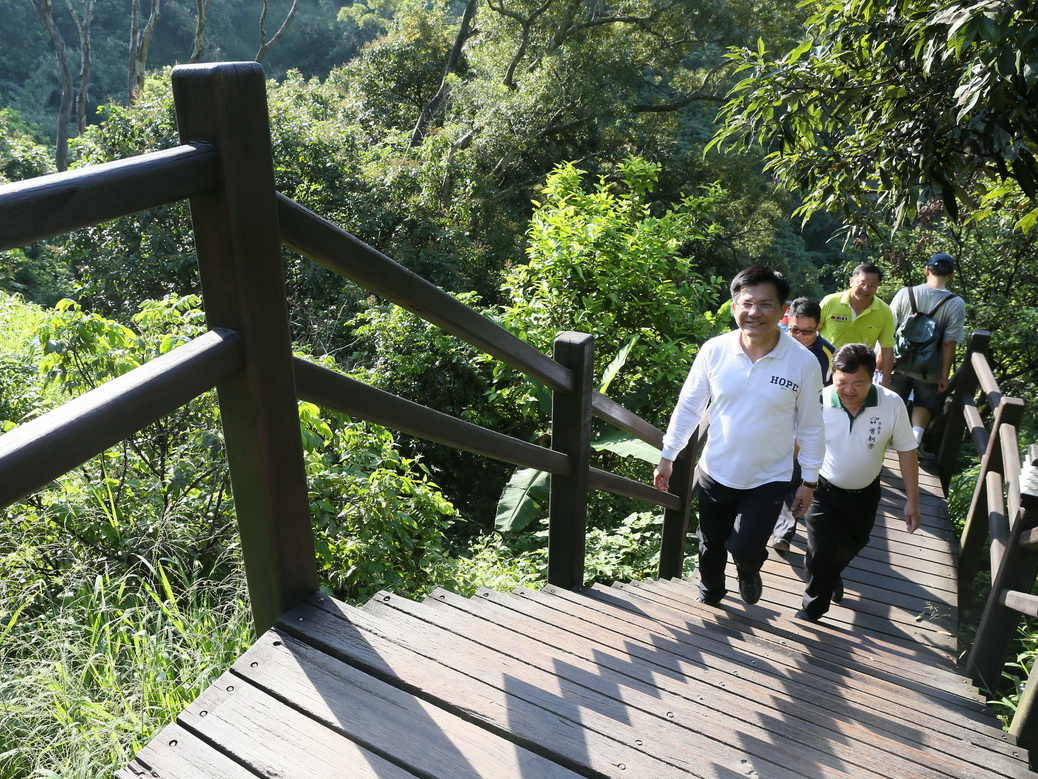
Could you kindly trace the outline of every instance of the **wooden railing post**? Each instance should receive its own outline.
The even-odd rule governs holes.
[[[1035,765],[1038,755],[1038,662],[1032,666],[1027,682],[1024,687],[1009,729],[1011,734],[1015,736],[1019,745],[1029,750],[1030,764]],[[1038,452],[1032,444],[1027,457],[1028,464],[1023,473],[1020,498],[1022,516],[1038,515],[1038,474],[1035,467],[1038,462]],[[1036,546],[1032,537],[1029,547]]]
[[[552,475],[550,485],[549,512],[548,583],[571,590],[583,584],[587,509],[589,482],[593,381],[594,336],[573,332],[559,334],[554,343],[553,358],[573,373],[573,391],[569,393],[557,390],[553,392],[551,433],[552,449],[567,454],[573,467],[567,476]]]
[[[216,190],[190,199],[205,310],[209,327],[236,330],[244,340],[245,362],[243,370],[219,385],[218,391],[235,505],[256,630],[263,633],[280,615],[317,589],[316,567],[293,372],[264,76],[258,62],[179,66],[173,70],[173,90],[181,139],[184,144],[206,144],[216,147],[221,185]]]
[[[1027,499],[1022,504],[1021,509],[1011,526],[1006,555],[992,583],[991,590],[964,671],[978,686],[989,691],[996,690],[1008,650],[1014,636],[1020,616],[1019,612],[1004,605],[1004,593],[1011,591],[1029,593],[1038,575],[1038,550],[1024,547],[1021,542],[1033,529],[1038,528],[1038,500],[1032,496],[1023,496]]]
[[[968,585],[979,569],[989,525],[989,510],[987,498],[987,475],[993,472],[1005,477],[1001,440],[1001,430],[1004,425],[1017,426],[1023,417],[1023,401],[1016,398],[1004,398],[996,410],[985,453],[982,458],[980,471],[960,540],[959,579],[961,595],[969,595]]]
[[[956,462],[965,432],[965,423],[963,397],[973,397],[978,387],[978,379],[972,365],[972,353],[988,354],[990,339],[990,332],[978,330],[971,333],[959,377],[958,385],[952,395],[952,401],[946,412],[948,417],[938,449],[936,460],[936,468],[944,490],[947,494],[951,478],[955,471]]]
[[[661,536],[661,545],[658,575],[660,579],[680,578],[683,572],[683,564],[690,512],[695,492],[695,470],[704,441],[701,427],[694,431],[689,443],[675,462],[675,466],[670,482],[670,491],[681,497],[681,506],[677,509],[667,509],[664,514]]]

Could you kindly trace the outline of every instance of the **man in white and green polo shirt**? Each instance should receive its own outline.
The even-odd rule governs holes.
[[[832,361],[833,386],[824,389],[822,410],[825,432],[825,457],[819,473],[819,484],[805,518],[808,540],[806,563],[807,581],[799,617],[816,621],[828,611],[831,602],[841,602],[843,595],[842,572],[868,542],[875,520],[880,497],[879,475],[888,443],[896,450],[907,497],[904,508],[906,527],[911,534],[920,526],[917,446],[905,404],[895,392],[872,383],[877,359],[872,348],[863,344],[848,344],[837,349]]]

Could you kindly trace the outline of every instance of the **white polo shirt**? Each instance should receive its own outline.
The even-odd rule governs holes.
[[[916,450],[917,445],[906,406],[898,394],[874,383],[863,406],[853,418],[844,407],[833,387],[827,387],[823,394],[823,413],[826,446],[821,475],[833,484],[844,489],[861,489],[872,483],[879,474],[883,463],[884,451],[890,442],[896,451]]]
[[[753,363],[741,349],[739,329],[708,340],[699,350],[683,386],[663,440],[662,457],[673,460],[679,454],[706,413],[709,419],[709,436],[698,467],[720,484],[744,490],[771,482],[790,480],[792,473],[794,439],[799,446],[799,460],[804,480],[814,481],[823,458],[824,438],[820,400],[822,384],[817,358],[793,338],[780,337],[773,351]]]

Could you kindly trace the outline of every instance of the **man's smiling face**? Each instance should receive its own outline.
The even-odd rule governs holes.
[[[744,287],[733,302],[733,313],[737,326],[745,335],[756,337],[776,331],[784,309],[773,284],[765,283]]]

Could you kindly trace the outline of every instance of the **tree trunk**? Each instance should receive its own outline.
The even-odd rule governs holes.
[[[265,26],[267,14],[269,10],[269,0],[263,0],[259,26],[260,47],[255,56],[255,61],[262,62],[268,52],[281,38],[289,27],[295,16],[298,9],[299,0],[294,0],[284,21],[281,26],[272,38],[268,41],[266,38]]]
[[[457,70],[463,46],[470,34],[472,21],[475,15],[477,4],[476,0],[468,0],[459,30],[444,70],[444,75],[437,93],[424,107],[413,130],[410,140],[410,146],[418,146],[425,138],[430,124],[435,116],[443,107],[449,94],[449,77]]]
[[[136,99],[145,79],[148,54],[150,42],[157,24],[161,16],[161,0],[153,0],[147,21],[142,30],[141,25],[141,7],[140,0],[133,0],[131,8],[131,22],[129,46],[128,78],[127,82],[128,102],[132,104]]]
[[[31,0],[50,36],[54,48],[61,87],[61,95],[56,133],[55,154],[56,167],[60,172],[68,169],[68,131],[73,105],[73,90],[71,70],[66,43],[54,20],[51,0]]]
[[[66,0],[71,15],[76,25],[80,40],[81,62],[79,77],[79,87],[76,99],[76,120],[77,134],[83,133],[86,127],[87,111],[89,99],[90,79],[92,62],[91,41],[91,28],[94,0],[84,0],[82,15],[78,15],[73,6],[72,0]]]
[[[207,17],[210,4],[210,0],[196,0],[196,4],[197,14],[193,48],[188,62],[200,62],[204,51],[204,40],[207,23]]]

